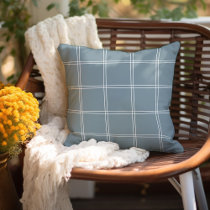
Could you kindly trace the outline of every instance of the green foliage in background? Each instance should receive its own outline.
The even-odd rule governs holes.
[[[2,28],[6,30],[3,31],[5,32],[0,34],[4,41],[5,39],[5,44],[2,46],[0,46],[0,53],[2,52],[7,45],[8,42],[12,39],[16,40],[17,46],[19,50],[19,51],[18,55],[17,54],[14,48],[11,50],[10,54],[14,56],[17,56],[19,57],[20,62],[22,67],[23,67],[25,60],[26,55],[25,44],[25,39],[24,34],[28,27],[29,27],[29,23],[30,17],[31,17],[27,8],[27,4],[31,2],[35,5],[33,6],[38,6],[38,0],[0,0],[0,23],[2,23]],[[53,2],[47,6],[46,10],[50,10],[53,8],[59,6],[55,3]],[[10,82],[15,79],[19,75],[14,75],[15,78],[9,78]]]
[[[130,0],[131,5],[132,5],[134,10],[137,10],[139,14],[144,14],[150,17],[157,20],[160,19],[166,19],[179,20],[184,17],[190,18],[194,18],[197,17],[197,8],[200,4],[205,10],[206,6],[206,5],[204,0],[155,0],[157,1],[151,0]],[[70,16],[81,15],[88,12],[93,14],[97,14],[100,17],[108,17],[108,13],[110,9],[109,5],[108,5],[107,1],[103,0],[71,0],[69,6],[70,6],[70,10],[69,12]],[[113,3],[118,3],[122,0],[112,0]]]
[[[14,48],[10,52],[13,56],[17,56],[21,64],[24,65],[26,55],[25,48],[25,41],[24,34],[29,26],[30,15],[26,5],[31,2],[36,6],[38,6],[39,0],[0,0],[0,23],[2,23],[2,28],[5,28],[4,33],[0,34],[5,41],[4,45],[0,46],[0,53],[3,51],[7,44],[11,39],[15,39],[18,46],[19,51],[18,55]],[[152,19],[166,19],[179,20],[183,17],[192,18],[197,17],[197,8],[200,4],[205,10],[206,5],[204,0],[142,0],[129,0],[134,9],[140,14],[144,14]],[[86,13],[91,13],[100,17],[108,17],[109,13],[112,9],[113,5],[118,3],[122,0],[113,0],[109,1],[105,0],[70,0],[69,7],[69,16],[73,16],[77,15],[80,16]],[[56,3],[52,0],[52,2],[46,7],[46,11],[59,7],[58,3]],[[15,81],[16,76],[13,78],[8,78]]]
[[[130,0],[134,8],[140,13],[145,14],[149,14],[152,19],[166,19],[179,20],[184,17],[189,18],[193,18],[197,17],[197,9],[200,3],[204,10],[206,7],[206,5],[204,0],[155,0],[157,1],[149,0]]]
[[[18,58],[22,67],[23,67],[25,62],[26,56],[25,42],[25,38],[24,36],[25,32],[29,26],[29,21],[31,17],[28,10],[27,5],[31,2],[32,2],[34,6],[38,6],[38,0],[0,0],[0,20],[1,26],[4,30],[5,29],[3,33],[0,34],[1,38],[4,42],[4,45],[0,46],[0,53],[7,47],[7,43],[12,39],[16,41],[17,47],[19,51],[19,53],[16,52],[15,48],[12,48],[10,54]],[[7,81],[12,84],[15,84],[20,74],[18,71],[16,74],[14,74],[7,78]],[[59,4],[52,2],[46,8],[47,12],[53,8],[57,8]]]
[[[109,13],[109,11],[108,4],[106,0],[101,0],[97,1],[91,0],[71,0],[69,4],[69,16],[80,16],[85,14],[86,13],[91,13],[100,17],[108,17]]]
[[[2,26],[5,30],[4,31],[1,35],[5,41],[5,46],[0,46],[0,53],[5,48],[7,43],[12,39],[18,40],[17,41],[18,47],[21,53],[18,54],[21,63],[23,64],[25,55],[25,49],[24,45],[25,41],[24,34],[28,26],[30,16],[27,9],[26,5],[26,1],[14,0],[1,0],[0,3],[0,22],[2,22]],[[16,56],[16,52],[14,48],[13,50],[12,48],[11,53],[14,56]]]

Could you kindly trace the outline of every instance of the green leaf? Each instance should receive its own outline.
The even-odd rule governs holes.
[[[52,3],[50,4],[46,7],[47,12],[48,11],[49,11],[57,6],[56,5],[55,3]]]
[[[6,40],[6,42],[9,42],[11,38],[11,36],[9,35],[7,35]]]
[[[201,3],[204,10],[206,10],[206,2],[204,0],[200,0]]]
[[[186,7],[185,11],[184,16],[188,18],[193,18],[197,17],[197,9],[196,5],[190,4],[189,3]]]
[[[11,55],[15,57],[16,55],[16,50],[13,48],[10,53],[11,53]]]
[[[131,0],[131,3],[134,5],[139,1],[137,0]]]
[[[14,75],[13,73],[11,76],[7,77],[6,81],[7,79],[7,82],[10,82],[12,79],[13,81]]]
[[[181,19],[184,15],[182,11],[183,9],[183,7],[179,7],[175,8],[174,10],[172,10],[170,19],[171,18],[173,20],[177,21]]]
[[[137,9],[140,14],[147,14],[151,13],[152,9],[154,3],[151,3],[150,0],[142,0],[136,1],[132,0],[131,2],[132,2],[134,8]]]
[[[24,38],[25,30],[19,29],[17,31],[16,29],[15,38],[16,38],[20,41],[22,41]]]
[[[33,5],[37,7],[38,7],[38,3],[37,0],[32,0]]]
[[[16,44],[17,42],[17,47],[19,48],[20,54],[19,53],[18,57],[14,50],[10,52],[20,60],[21,65],[23,65],[25,56],[26,56],[24,44],[25,43],[24,34],[26,30],[29,26],[29,23],[30,15],[28,11],[27,4],[28,2],[32,3],[37,6],[38,0],[0,0],[0,22],[2,21],[3,22],[2,26],[5,30],[3,31],[6,31],[2,34],[0,36],[4,38],[5,42],[5,46],[13,37]]]
[[[69,15],[70,17],[78,15],[76,16],[79,16],[84,15],[86,12],[86,8],[82,7],[81,9],[79,6],[79,0],[71,0],[69,4]]]
[[[98,7],[98,15],[101,17],[108,17],[108,13],[109,11],[107,2],[105,0],[101,0],[103,1],[99,2]]]
[[[98,10],[98,5],[94,5],[92,8],[92,14],[95,14],[93,15],[97,14]]]
[[[16,50],[13,48],[10,53],[14,58],[16,55]]]
[[[168,8],[163,8],[158,10],[155,15],[152,16],[152,19],[160,20],[161,19],[169,19],[176,20],[176,21],[181,19],[184,15],[182,10],[184,9],[181,7],[176,7],[176,8],[172,10],[166,9]]]
[[[11,75],[12,76],[7,77],[6,81],[7,79],[7,83],[8,82],[12,84],[16,84],[17,81],[20,76],[21,73],[19,72],[16,73]]]
[[[93,4],[92,0],[89,0],[87,6],[88,7],[89,7]]]
[[[179,0],[155,0],[157,1],[151,0],[130,0],[131,3],[134,9],[138,11],[141,14],[149,15],[152,19],[154,19],[169,18],[173,20],[178,20],[182,18],[183,17],[196,17],[198,4],[199,3],[203,4],[202,5],[204,9],[206,6],[205,0],[187,0],[186,2]],[[176,5],[175,9],[169,9],[174,7]]]
[[[0,46],[0,54],[2,52],[5,47],[4,46]]]
[[[15,24],[16,24],[18,28],[24,28],[25,22],[23,20],[17,19],[16,18]]]
[[[185,15],[185,17],[190,18],[196,18],[197,16],[197,14],[195,10],[186,10]]]

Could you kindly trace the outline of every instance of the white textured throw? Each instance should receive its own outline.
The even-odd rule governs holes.
[[[73,167],[81,167],[89,169],[100,169],[118,167],[122,167],[135,162],[143,162],[150,154],[146,151],[141,149],[133,148],[126,150],[120,150],[117,144],[109,142],[101,142],[97,143],[96,140],[92,139],[70,147],[64,147],[62,143],[64,142],[69,132],[66,128],[66,122],[65,113],[67,101],[66,93],[64,69],[60,62],[57,50],[59,43],[63,43],[86,46],[94,48],[101,48],[102,46],[97,34],[97,29],[95,19],[92,15],[87,15],[80,17],[75,17],[64,19],[62,15],[59,15],[45,20],[39,23],[28,30],[25,35],[28,43],[33,54],[44,81],[46,93],[45,107],[42,110],[42,122],[46,122],[27,146],[24,159],[24,192],[21,200],[24,210],[70,210],[72,209],[67,188],[68,181],[71,175],[71,171]]]

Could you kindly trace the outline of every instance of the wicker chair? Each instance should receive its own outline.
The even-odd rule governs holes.
[[[87,170],[80,168],[73,169],[72,174],[72,178],[101,181],[138,183],[145,182],[149,183],[162,180],[168,178],[169,180],[182,197],[185,210],[196,210],[196,200],[200,210],[207,210],[208,209],[200,175],[199,166],[210,158],[210,66],[210,31],[205,28],[198,25],[172,22],[161,22],[119,19],[97,19],[98,30],[100,38],[103,43],[104,48],[115,50],[136,51],[142,49],[158,47],[165,44],[175,41],[180,41],[181,47],[176,61],[173,88],[172,100],[170,108],[171,114],[175,128],[175,135],[174,139],[178,140],[184,147],[185,151],[179,154],[164,154],[155,152],[151,152],[150,156],[146,162],[131,165],[124,168],[107,170]],[[39,75],[38,71],[33,69],[35,63],[32,54],[30,54],[25,67],[19,80],[17,86],[34,93],[44,91],[44,87],[41,81],[36,79]],[[179,175],[180,183],[173,177]]]

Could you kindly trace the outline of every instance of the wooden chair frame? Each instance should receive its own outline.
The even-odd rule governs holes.
[[[198,167],[210,158],[210,131],[209,127],[210,117],[210,31],[207,29],[198,25],[176,22],[145,21],[130,19],[97,19],[98,33],[104,47],[113,50],[137,51],[138,50],[158,47],[174,41],[180,41],[181,47],[176,61],[174,77],[172,100],[170,108],[171,117],[172,117],[175,129],[175,139],[179,141],[184,147],[185,151],[179,154],[163,154],[152,151],[148,160],[142,163],[133,164],[124,168],[105,170],[87,170],[80,168],[73,169],[71,178],[90,180],[116,182],[130,182],[134,183],[159,181],[167,178],[182,196],[185,209],[190,210],[196,209],[195,201],[195,193],[199,209],[208,209],[202,185],[202,181]],[[36,80],[36,76],[40,76],[38,72],[33,70],[35,62],[31,53],[27,61],[24,69],[17,84],[21,88],[34,93],[44,91],[44,86],[40,80]],[[180,183],[173,177],[180,174]]]

